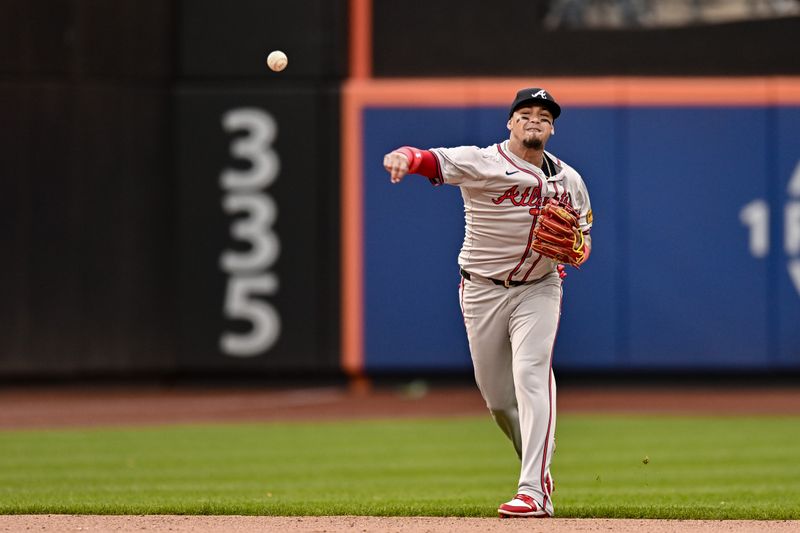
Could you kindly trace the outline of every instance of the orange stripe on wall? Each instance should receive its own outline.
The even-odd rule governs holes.
[[[364,80],[351,83],[349,89],[362,104],[431,106],[496,105],[509,105],[518,89],[531,86],[545,87],[563,105],[585,106],[590,105],[712,105],[743,105],[800,104],[800,77],[708,78],[630,78],[606,77],[601,78],[471,78]]]
[[[343,149],[341,175],[342,184],[341,205],[342,245],[342,289],[341,293],[342,323],[342,367],[348,375],[357,376],[363,372],[363,229],[362,180],[363,170],[361,166],[362,143],[361,104],[350,96],[345,86],[342,97],[342,114],[341,145]]]
[[[345,90],[342,97],[342,112],[341,143],[343,150],[341,161],[342,190],[341,203],[342,245],[341,302],[341,366],[348,375],[360,376],[363,371],[363,284],[362,201],[360,160],[361,154],[361,110],[356,108],[357,102],[345,96]],[[349,74],[352,79],[366,80],[372,75],[372,0],[349,0]]]
[[[569,106],[735,106],[800,105],[800,77],[706,78],[607,78],[557,78],[547,79],[523,78],[404,79],[381,80],[369,79],[353,79],[345,83],[342,89],[342,166],[341,170],[342,188],[341,212],[342,220],[342,367],[349,375],[360,376],[364,369],[363,205],[363,139],[362,118],[364,108],[371,106],[509,106],[517,90],[530,86],[542,86],[552,93],[568,113]]]
[[[372,0],[349,0],[349,70],[351,78],[364,79],[370,78],[372,74]]]

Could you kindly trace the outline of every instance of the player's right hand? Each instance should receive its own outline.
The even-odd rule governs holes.
[[[398,152],[390,152],[384,156],[384,162],[383,160],[384,167],[390,174],[390,179],[392,183],[397,183],[401,181],[408,172],[409,168],[409,160],[405,154]]]

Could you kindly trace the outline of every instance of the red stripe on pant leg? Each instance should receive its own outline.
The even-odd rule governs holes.
[[[464,297],[465,283],[466,279],[462,276],[459,284],[460,300],[460,306],[462,314],[462,319],[464,323],[466,329],[467,328],[464,307]]]
[[[563,291],[562,289],[559,301],[558,316],[557,325],[550,356],[548,376],[548,393],[549,413],[548,424],[544,446],[540,478],[541,487],[544,494],[543,503],[544,508],[550,495],[549,495],[546,489],[546,475],[547,455],[549,447],[550,435],[552,425],[553,415],[552,384],[554,380],[554,376],[552,372],[552,366],[554,349],[560,323],[561,309],[563,298]]]

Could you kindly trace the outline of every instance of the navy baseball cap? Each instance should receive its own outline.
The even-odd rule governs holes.
[[[541,105],[547,108],[551,111],[554,120],[560,115],[561,109],[551,94],[544,89],[540,88],[528,88],[518,91],[509,111],[510,118],[516,110],[524,105]]]

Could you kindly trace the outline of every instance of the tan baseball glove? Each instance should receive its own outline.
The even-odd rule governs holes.
[[[538,253],[562,263],[578,266],[586,260],[586,250],[584,236],[579,227],[578,215],[570,205],[549,198],[541,209],[535,227],[531,248]]]

